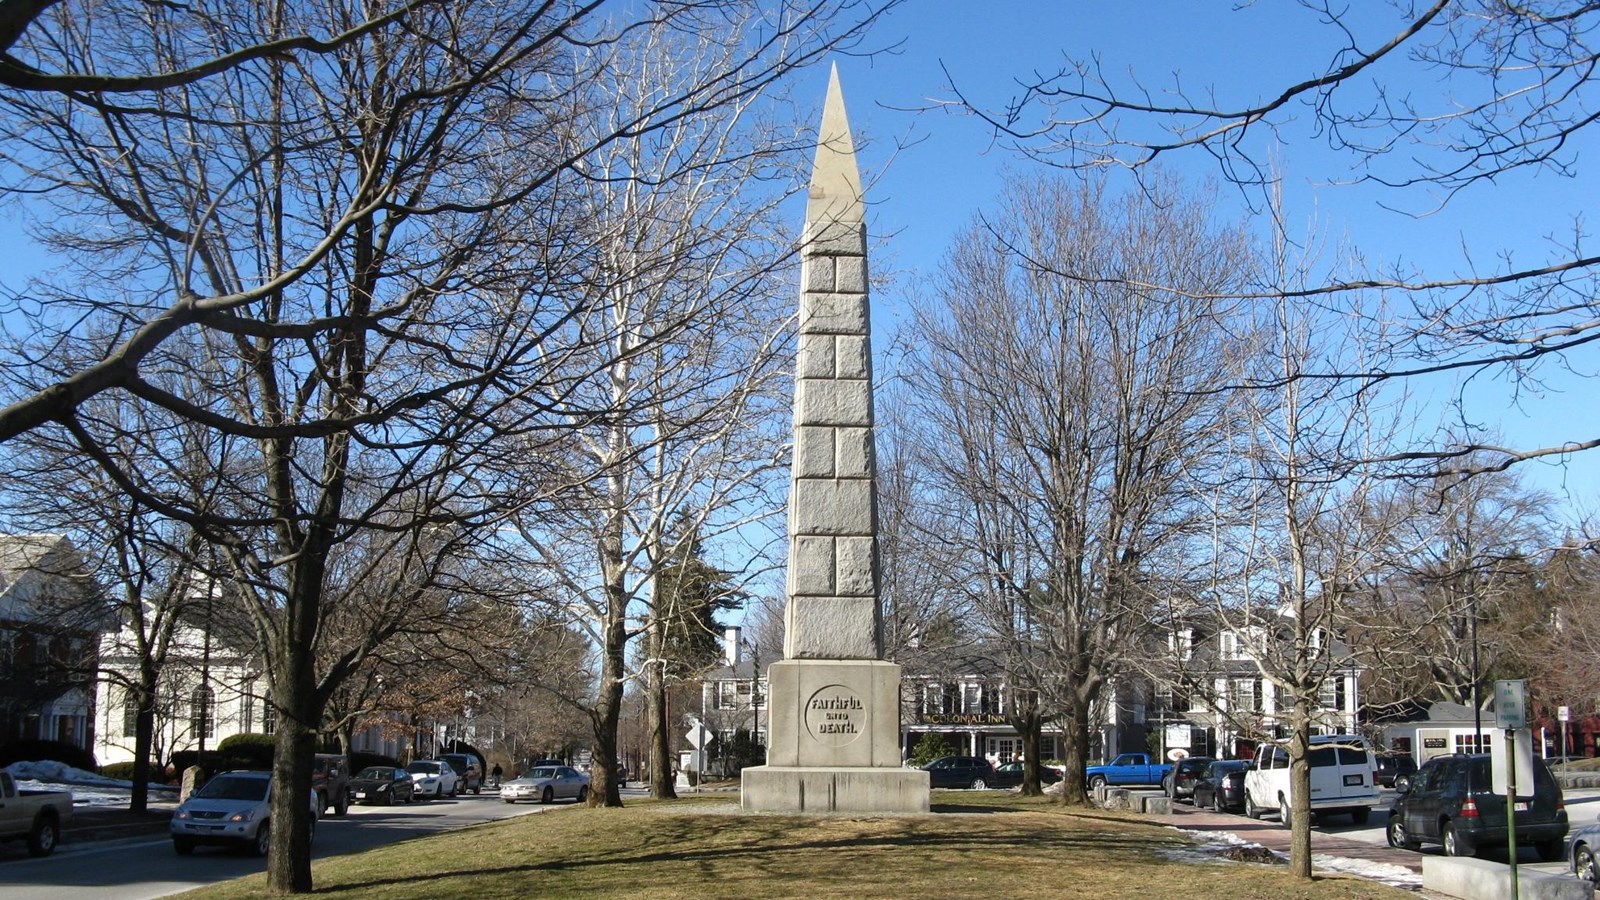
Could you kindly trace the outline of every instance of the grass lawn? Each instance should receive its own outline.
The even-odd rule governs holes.
[[[1195,895],[1240,900],[1403,898],[1411,894],[1358,879],[1331,877],[1298,884],[1279,866],[1169,861],[1159,853],[1189,845],[1181,834],[1122,814],[1100,810],[1066,811],[1049,799],[934,791],[934,815],[923,816],[811,818],[740,814],[735,794],[670,802],[635,802],[623,809],[566,808],[317,862],[313,872],[319,897],[371,900],[461,898],[590,897],[693,898],[852,897],[1152,898]],[[185,898],[267,897],[264,876],[257,875],[184,894]]]

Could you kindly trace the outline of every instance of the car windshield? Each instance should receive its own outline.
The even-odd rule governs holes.
[[[357,778],[369,780],[392,780],[395,774],[394,769],[390,767],[370,767],[361,771]]]
[[[266,796],[269,782],[266,778],[228,776],[222,775],[213,779],[196,791],[194,796],[208,799],[235,800],[257,802],[264,800]]]
[[[406,771],[412,774],[439,774],[439,764],[431,762],[420,762],[414,762],[407,766]]]
[[[557,769],[548,767],[538,768],[531,771],[526,777],[533,779],[546,779],[555,778],[557,774]]]

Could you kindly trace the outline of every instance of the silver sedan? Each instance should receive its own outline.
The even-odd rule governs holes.
[[[567,766],[535,767],[527,773],[502,785],[500,795],[505,803],[514,803],[520,800],[536,800],[543,803],[550,803],[557,799],[573,799],[581,803],[586,801],[590,779],[588,775]]]

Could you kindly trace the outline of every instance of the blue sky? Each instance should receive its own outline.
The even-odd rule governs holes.
[[[982,121],[928,108],[930,99],[950,97],[944,69],[976,102],[1000,106],[1019,92],[1017,81],[1062,67],[1064,53],[1080,58],[1097,55],[1107,72],[1133,72],[1151,89],[1181,83],[1193,97],[1214,91],[1220,106],[1252,102],[1290,82],[1318,75],[1337,48],[1312,14],[1289,2],[1250,4],[1175,2],[912,2],[890,14],[873,33],[873,45],[896,49],[868,58],[840,58],[841,80],[866,175],[875,268],[893,278],[874,298],[879,335],[890,329],[906,298],[937,263],[954,233],[997,194],[1005,168],[1035,166],[994,142]],[[1400,262],[1436,278],[1466,272],[1465,250],[1480,270],[1503,264],[1498,255],[1508,250],[1518,268],[1549,259],[1548,231],[1565,232],[1600,185],[1592,175],[1574,180],[1546,173],[1515,175],[1456,196],[1437,212],[1437,197],[1421,191],[1403,195],[1333,183],[1349,175],[1350,158],[1331,155],[1303,112],[1279,135],[1290,221],[1317,221],[1326,237],[1345,240],[1375,262]],[[1594,437],[1585,399],[1597,361],[1592,354],[1570,359],[1577,373],[1543,368],[1550,391],[1513,393],[1506,380],[1479,376],[1466,393],[1469,417],[1499,429],[1510,446],[1539,446]],[[1527,484],[1553,492],[1577,511],[1595,510],[1600,499],[1600,459],[1593,453],[1520,467]],[[1466,87],[1444,83],[1441,74],[1398,63],[1385,70],[1391,89],[1434,98]],[[1401,20],[1385,4],[1364,4],[1355,39],[1366,48],[1393,36]],[[1188,178],[1215,179],[1218,174],[1210,158],[1193,153],[1170,158],[1166,166]],[[1438,414],[1455,392],[1452,385],[1437,380],[1413,386]],[[826,74],[812,73],[819,110]],[[1225,206],[1238,200],[1237,193],[1221,192]]]
[[[1005,168],[1033,166],[994,143],[981,121],[949,112],[927,109],[930,99],[949,97],[944,69],[978,102],[999,107],[1017,92],[1017,80],[1061,67],[1064,52],[1080,58],[1096,54],[1109,72],[1135,71],[1149,87],[1167,87],[1179,78],[1192,94],[1214,89],[1223,102],[1248,102],[1286,81],[1318,74],[1335,48],[1310,12],[1285,0],[1243,5],[1187,0],[1136,3],[1089,0],[912,0],[885,17],[869,39],[870,46],[892,48],[875,56],[837,59],[866,177],[876,271],[893,279],[875,298],[879,335],[886,335],[910,292],[936,264],[953,234],[997,194]],[[1583,201],[1600,195],[1600,178],[1569,180],[1543,175],[1517,176],[1455,198],[1441,213],[1421,218],[1382,209],[1377,192],[1324,183],[1341,171],[1315,136],[1302,128],[1284,131],[1281,149],[1291,218],[1321,220],[1325,233],[1346,239],[1374,259],[1412,263],[1436,276],[1461,271],[1464,246],[1480,265],[1496,265],[1495,255],[1508,248],[1520,266],[1545,260],[1544,232],[1567,227]],[[1584,399],[1595,361],[1575,358],[1576,374],[1551,373],[1555,392],[1511,394],[1503,381],[1483,378],[1468,394],[1472,418],[1498,425],[1509,444],[1528,446],[1592,437]],[[1581,511],[1600,507],[1600,455],[1571,457],[1564,465],[1534,464],[1522,467],[1528,483],[1560,493]],[[18,232],[14,206],[0,206],[0,285],[14,290],[48,262]],[[1356,39],[1373,46],[1394,33],[1400,20],[1387,4],[1364,3]],[[825,67],[802,73],[794,94],[803,101],[812,91],[818,116],[826,83]],[[1411,70],[1399,85],[1435,97],[1444,88],[1435,73]],[[1203,156],[1191,154],[1173,159],[1171,168],[1198,179],[1217,175]],[[1433,205],[1426,195],[1382,198],[1416,211]],[[1422,385],[1438,400],[1452,395],[1448,385]]]

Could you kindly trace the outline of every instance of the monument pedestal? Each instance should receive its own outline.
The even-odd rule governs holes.
[[[879,660],[825,660],[803,659],[776,662],[768,669],[771,714],[767,765],[742,770],[742,805],[745,810],[772,812],[928,812],[929,778],[925,771],[902,767],[899,746],[899,666]]]

